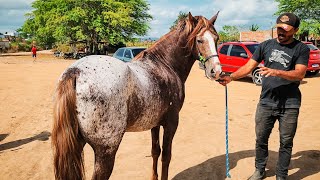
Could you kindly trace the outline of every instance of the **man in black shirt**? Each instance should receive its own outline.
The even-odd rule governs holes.
[[[261,63],[264,59],[264,67],[260,68],[260,72],[263,76],[262,83],[262,89],[259,102],[257,106],[255,120],[256,142],[255,173],[248,179],[253,180],[259,180],[265,178],[265,169],[268,157],[268,140],[276,120],[280,121],[279,122],[280,140],[279,157],[276,170],[276,180],[286,179],[288,175],[288,169],[291,157],[293,144],[293,140],[296,131],[300,105],[301,105],[301,94],[299,89],[300,81],[304,78],[307,68],[309,57],[309,48],[303,43],[293,38],[294,34],[298,31],[300,21],[298,17],[291,13],[283,13],[277,19],[277,33],[278,37],[261,43],[254,53],[251,59],[237,71],[228,76],[221,77],[219,82],[224,86],[232,81],[243,77],[247,75]]]

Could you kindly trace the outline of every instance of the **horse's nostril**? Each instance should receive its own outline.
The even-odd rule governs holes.
[[[215,73],[214,68],[213,70],[212,68],[211,73]]]

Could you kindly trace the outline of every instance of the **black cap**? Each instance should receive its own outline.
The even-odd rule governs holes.
[[[277,19],[276,23],[277,23],[276,27],[279,27],[285,30],[285,31],[289,31],[294,28],[298,28],[300,24],[300,19],[295,14],[291,13],[284,13],[280,15]]]

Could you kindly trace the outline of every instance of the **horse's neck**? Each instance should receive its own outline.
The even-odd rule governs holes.
[[[161,61],[164,65],[169,67],[178,75],[182,82],[185,82],[190,72],[195,60],[192,57],[186,44],[187,44],[187,38],[185,37],[179,37],[177,33],[172,32],[161,38],[153,48],[151,51],[152,55],[154,55],[157,61]]]

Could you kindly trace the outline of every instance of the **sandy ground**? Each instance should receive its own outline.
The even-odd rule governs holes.
[[[11,179],[54,179],[52,161],[51,139],[52,117],[52,103],[55,84],[59,76],[74,60],[55,59],[52,54],[46,52],[38,54],[38,61],[33,63],[29,53],[15,56],[0,56],[0,172],[0,179],[6,180]],[[186,99],[180,114],[180,123],[173,142],[173,152],[169,174],[169,179],[180,180],[218,180],[225,179],[225,88],[204,78],[204,74],[196,62],[186,83]],[[254,144],[255,140],[254,127],[254,114],[261,87],[253,85],[249,78],[231,83],[228,87],[229,93],[229,153],[232,179],[239,180],[246,179],[254,170]],[[308,77],[304,79],[300,87],[303,94],[303,100],[297,133],[294,142],[293,157],[289,172],[289,180],[320,180],[320,122],[318,117],[320,110],[320,74],[315,77]],[[150,131],[138,133],[126,133],[116,157],[115,165],[111,179],[119,180],[128,179],[141,180],[150,179],[152,160],[150,155],[151,143]],[[271,136],[269,148],[270,152],[267,170],[267,180],[275,179],[275,168],[279,143],[278,126],[277,122]],[[90,146],[85,146],[85,164],[87,180],[91,178],[93,167],[93,152]]]

